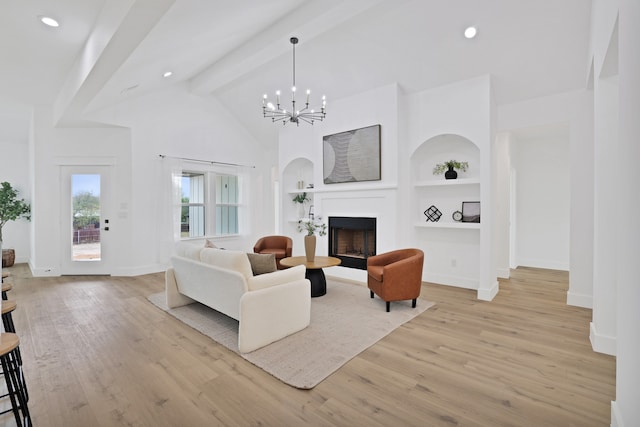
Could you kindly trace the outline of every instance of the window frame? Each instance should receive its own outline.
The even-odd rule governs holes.
[[[240,174],[229,171],[206,170],[190,165],[186,165],[181,169],[180,194],[180,217],[179,221],[180,233],[180,240],[188,240],[210,238],[231,237],[240,235],[241,226],[240,221],[241,217],[240,213],[241,205],[240,201],[242,192],[241,185],[241,178]],[[203,211],[202,217],[204,222],[203,235],[193,235],[183,236],[182,231],[182,208],[202,207]],[[192,202],[193,193],[189,195],[190,202],[186,203],[182,203],[182,179],[186,177],[194,177],[197,176],[203,176],[203,202]],[[229,177],[234,178],[235,186],[235,203],[231,203],[227,201],[224,203],[218,202],[218,196],[222,196],[217,188],[218,180],[223,177]],[[219,208],[223,209],[235,208],[235,232],[231,233],[218,233],[219,229],[218,225],[219,219]]]

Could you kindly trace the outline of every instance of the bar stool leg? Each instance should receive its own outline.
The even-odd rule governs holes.
[[[10,398],[12,406],[12,411],[16,420],[17,425],[32,426],[26,399],[24,394],[24,390],[18,377],[18,367],[15,355],[12,358],[11,355],[15,350],[4,355],[0,356],[0,361],[4,373],[8,394]]]

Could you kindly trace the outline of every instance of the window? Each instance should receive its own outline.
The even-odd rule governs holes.
[[[205,176],[203,173],[183,172],[181,182],[181,187],[182,191],[181,198],[181,237],[201,237],[205,236],[205,226],[206,210],[205,197],[206,193],[205,182]]]
[[[238,234],[238,202],[239,198],[238,177],[233,175],[222,175],[211,172],[183,171],[181,179],[181,215],[180,222],[181,238],[203,237],[209,235],[223,235]]]
[[[218,175],[215,177],[216,187],[216,235],[238,234],[238,180],[236,176],[224,175]]]

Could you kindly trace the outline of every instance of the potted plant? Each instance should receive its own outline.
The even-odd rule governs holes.
[[[460,162],[456,160],[450,160],[443,163],[438,164],[434,167],[433,172],[434,175],[445,174],[445,179],[457,179],[457,174],[456,169],[466,172],[468,168],[468,161]]]
[[[298,218],[301,218],[305,216],[304,207],[304,203],[310,202],[310,199],[305,191],[301,193],[299,193],[291,200],[297,205],[298,209]]]
[[[2,229],[7,222],[16,220],[20,218],[24,218],[30,221],[30,213],[31,215],[30,205],[23,199],[18,199],[19,192],[11,186],[11,184],[7,182],[2,182],[0,185],[0,253],[2,253],[2,244],[3,240],[2,233]]]
[[[307,262],[313,262],[315,258],[316,240],[316,233],[321,236],[327,235],[327,225],[319,219],[302,219],[298,221],[298,231],[307,233],[304,237],[305,251]]]

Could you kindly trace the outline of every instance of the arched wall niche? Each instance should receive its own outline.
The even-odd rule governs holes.
[[[443,179],[442,175],[433,175],[433,169],[435,165],[450,160],[454,160],[462,162],[468,162],[469,167],[466,172],[458,171],[458,178],[462,179],[466,178],[479,179],[481,170],[480,157],[480,149],[473,141],[463,136],[456,134],[441,134],[432,137],[426,140],[414,150],[411,156],[411,165],[412,181],[417,182]]]
[[[313,183],[313,178],[314,164],[310,159],[302,157],[294,158],[283,168],[282,179],[283,190],[286,192],[298,189],[298,183],[300,182],[306,188],[309,183]]]
[[[412,244],[426,252],[423,274],[424,281],[472,289],[480,289],[480,234],[482,223],[464,223],[453,219],[453,212],[462,211],[463,202],[471,202],[480,201],[481,171],[480,148],[474,142],[463,136],[456,134],[439,134],[427,139],[415,149],[410,158],[412,192],[410,208],[415,231]],[[442,175],[433,175],[434,165],[450,160],[467,162],[469,166],[466,172],[458,171],[458,178],[448,180]],[[442,215],[437,221],[431,220],[423,213],[432,206],[436,207]]]

